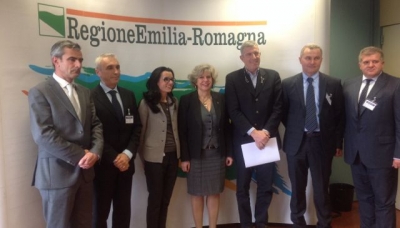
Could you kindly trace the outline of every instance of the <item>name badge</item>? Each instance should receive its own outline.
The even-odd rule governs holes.
[[[364,107],[372,111],[374,110],[374,109],[377,105],[376,100],[375,102],[375,97],[374,100],[366,100],[363,105],[363,107]]]
[[[131,115],[127,116],[129,115],[125,116],[125,123],[128,124],[133,124],[134,122],[134,116]]]
[[[131,115],[130,110],[128,107],[128,115],[125,116],[125,123],[128,124],[133,124],[134,122],[134,117],[135,116]]]

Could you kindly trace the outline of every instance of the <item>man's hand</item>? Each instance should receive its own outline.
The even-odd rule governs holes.
[[[181,168],[183,172],[189,172],[190,170],[190,162],[188,161],[183,161],[185,162],[181,162]]]
[[[116,158],[114,161],[114,165],[122,172],[126,171],[127,169],[128,171],[129,165],[129,161],[130,161],[129,157],[125,154],[124,153],[120,153]]]
[[[256,144],[256,145],[260,150],[264,148],[270,137],[268,133],[262,130],[253,130],[251,133],[251,137],[252,137]]]
[[[97,154],[94,153],[89,151],[90,150],[85,150],[85,154],[83,158],[79,161],[78,165],[83,169],[88,169],[92,167],[96,162],[99,158]]]
[[[343,150],[338,148],[336,150],[335,156],[337,157],[341,157],[343,154]]]
[[[393,159],[393,162],[392,167],[396,169],[400,168],[400,159]]]
[[[225,162],[226,166],[231,166],[233,163],[233,158],[231,157],[226,157],[226,161]]]

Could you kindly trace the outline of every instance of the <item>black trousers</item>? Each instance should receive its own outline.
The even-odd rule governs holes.
[[[174,152],[165,153],[162,163],[145,162],[145,172],[147,187],[149,193],[146,219],[147,221],[147,228],[165,228],[166,226],[167,214],[168,208],[173,191],[177,175],[178,169],[178,163],[177,154]]]
[[[113,205],[112,222],[112,228],[130,228],[131,206],[132,172],[124,171],[126,172],[120,172],[117,168],[113,166],[105,168],[100,166],[96,168],[96,175],[94,181],[95,198],[94,203],[94,228],[107,228],[107,220],[109,216],[111,205]]]
[[[370,168],[365,166],[360,159],[358,154],[355,163],[351,165],[352,174],[357,198],[359,202],[360,224],[360,228],[368,228],[372,227],[377,228],[396,228],[396,216],[395,201],[397,190],[398,174],[398,170],[392,167],[384,168]]]
[[[289,175],[292,187],[292,192],[290,204],[291,214],[291,219],[293,223],[293,227],[306,227],[306,222],[304,216],[306,209],[306,190],[308,179],[308,169],[311,173],[314,194],[313,196],[318,220],[317,227],[322,228],[326,228],[331,227],[331,211],[329,195],[329,179],[330,179],[333,154],[328,154],[324,153],[321,138],[318,132],[310,135],[304,134],[302,143],[298,152],[294,155],[287,155],[287,159]]]
[[[273,193],[273,176],[275,165],[275,163],[270,163],[248,168],[246,168],[244,163],[243,156],[241,150],[236,150],[235,156],[237,173],[237,190],[236,195],[241,226],[243,228],[252,227],[252,214],[250,204],[250,198],[249,194],[250,184],[252,177],[254,171],[256,175],[257,187],[257,193],[254,214],[255,219],[256,227],[265,227],[268,223],[268,209],[272,199]]]

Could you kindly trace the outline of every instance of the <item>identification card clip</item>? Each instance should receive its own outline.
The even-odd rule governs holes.
[[[133,124],[134,122],[134,117],[135,116],[131,115],[130,110],[128,107],[128,113],[125,117],[125,123],[128,124]]]
[[[376,97],[375,96],[373,100],[370,100],[366,99],[363,105],[363,107],[364,107],[372,111],[374,110],[374,109],[377,105],[376,101]]]

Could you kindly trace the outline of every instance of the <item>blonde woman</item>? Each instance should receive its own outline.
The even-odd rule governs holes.
[[[219,208],[220,194],[224,190],[225,170],[225,165],[230,166],[233,162],[231,154],[231,133],[228,118],[226,113],[224,95],[211,91],[216,79],[217,75],[214,68],[210,65],[204,64],[196,66],[188,77],[190,81],[197,90],[187,95],[182,96],[178,113],[179,131],[181,142],[181,166],[183,171],[187,173],[187,184],[188,192],[191,196],[192,210],[196,228],[203,227],[203,221],[204,199],[206,202],[209,218],[209,228],[216,228]]]

